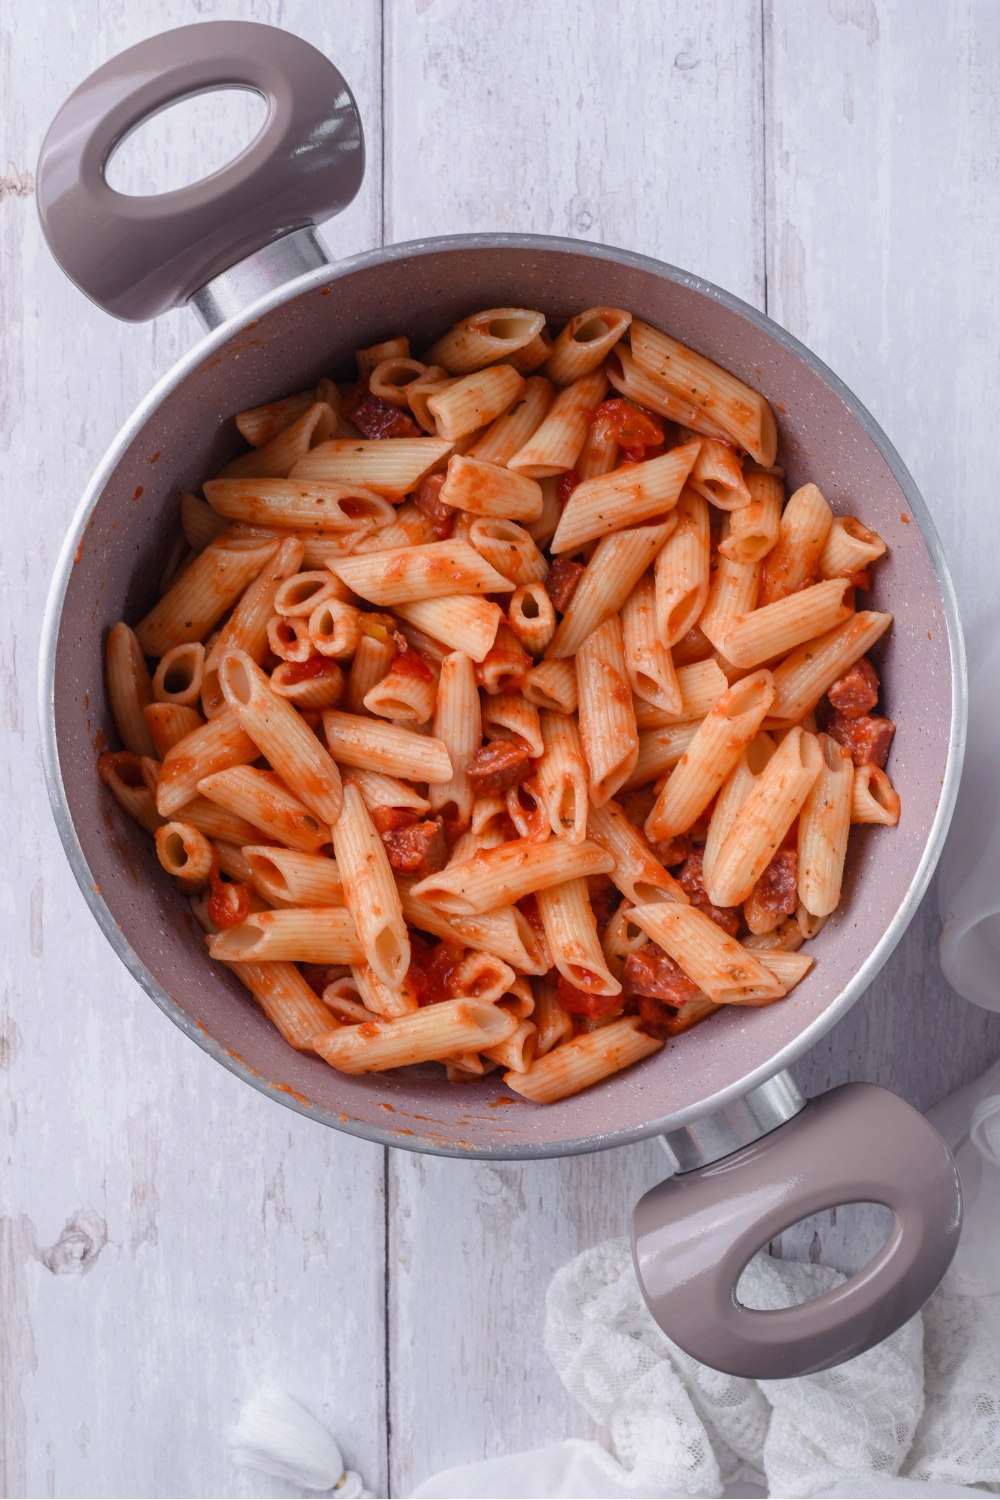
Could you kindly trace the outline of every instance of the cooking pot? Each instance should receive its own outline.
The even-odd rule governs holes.
[[[856,1002],[898,942],[927,885],[947,831],[959,778],[966,720],[963,648],[951,580],[926,508],[900,458],[865,408],[809,350],[755,309],[693,275],[627,251],[551,237],[494,234],[439,238],[392,246],[333,264],[313,226],[348,204],[363,179],[364,138],[353,96],[337,69],[305,42],[265,25],[221,21],[177,29],[133,47],[92,74],[61,108],[44,141],[37,174],[39,212],[51,252],[84,293],[119,318],[141,320],[188,301],[208,332],[156,386],[115,438],[86,490],[56,567],[44,622],[40,684],[45,776],[59,832],[82,892],[111,945],[157,1005],[200,1047],[252,1086],[320,1123],[384,1144],[456,1157],[529,1158],[591,1152],[659,1135],[675,1170],[636,1207],[635,1266],[652,1314],[678,1344],[704,1362],[740,1375],[776,1378],[827,1368],[879,1342],[919,1308],[943,1276],[957,1243],[962,1211],[954,1162],[934,1130],[900,1098],[868,1084],[845,1085],[807,1104],[785,1070]],[[96,754],[116,737],[103,682],[104,637],[115,621],[140,619],[154,599],[184,490],[195,489],[242,447],[232,415],[330,377],[351,379],[354,350],[403,331],[420,351],[463,315],[490,306],[531,306],[556,321],[599,303],[624,307],[721,364],[764,393],[774,406],[790,488],[816,480],[837,513],[857,514],[888,541],[871,605],[896,615],[878,663],[897,731],[892,768],[904,812],[898,827],[853,830],[842,905],[810,946],[817,965],[788,999],[761,1010],[726,1007],[649,1059],[592,1089],[545,1107],[514,1097],[493,1075],[457,1088],[432,1064],[386,1075],[346,1076],[289,1047],[229,972],[207,961],[202,935],[143,832],[114,805],[95,774]],[[228,86],[257,90],[269,107],[257,139],[227,167],[192,186],[153,197],[124,197],[103,176],[113,149],[147,117],[183,97]],[[878,1201],[895,1215],[888,1241],[867,1267],[839,1288],[797,1308],[762,1313],[740,1305],[735,1286],[750,1256],[804,1215],[853,1201]]]

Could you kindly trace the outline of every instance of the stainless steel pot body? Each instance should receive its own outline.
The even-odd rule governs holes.
[[[814,355],[764,315],[710,284],[651,259],[600,246],[533,236],[482,235],[414,242],[317,268],[266,295],[208,335],[158,384],[118,435],[95,474],[60,556],[45,621],[41,683],[45,768],[59,829],[83,894],[112,945],[151,997],[195,1042],[247,1082],[313,1119],[372,1140],[438,1154],[519,1158],[593,1151],[681,1128],[761,1085],[815,1043],[863,992],[898,942],[927,885],[947,830],[961,766],[965,719],[965,664],[952,585],[927,509],[899,456],[864,407]],[[876,571],[872,608],[892,610],[896,620],[879,653],[886,708],[898,726],[890,769],[904,808],[898,829],[858,828],[852,834],[843,904],[810,947],[817,966],[788,999],[761,1010],[726,1008],[639,1065],[583,1094],[543,1108],[516,1098],[493,1075],[458,1089],[431,1066],[390,1075],[347,1077],[288,1047],[234,979],[207,960],[200,929],[155,858],[149,839],[114,806],[94,774],[97,754],[116,740],[103,685],[103,639],[115,621],[139,619],[153,600],[182,491],[197,487],[242,446],[232,414],[313,384],[320,375],[351,379],[353,350],[402,331],[418,352],[470,309],[530,305],[557,321],[597,303],[623,306],[723,365],[767,396],[779,417],[780,453],[791,489],[813,479],[838,513],[858,515],[888,541],[888,558]]]

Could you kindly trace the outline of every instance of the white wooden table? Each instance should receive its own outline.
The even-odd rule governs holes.
[[[996,595],[1000,190],[1000,9],[990,0],[512,0],[168,0],[141,6],[9,4],[0,14],[0,469],[2,533],[0,688],[7,734],[0,779],[7,852],[2,890],[4,994],[0,1022],[0,1491],[7,1495],[290,1495],[290,1489],[231,1465],[224,1435],[246,1394],[274,1379],[328,1422],[377,1495],[403,1495],[438,1467],[588,1432],[586,1416],[563,1392],[541,1349],[544,1289],[554,1269],[580,1249],[627,1230],[634,1199],[663,1174],[655,1142],[596,1157],[520,1165],[479,1165],[392,1152],[322,1129],[248,1089],[191,1046],[125,974],[86,911],[60,850],[42,786],[34,696],[39,621],[58,542],[100,453],[134,405],[197,335],[187,311],[141,327],[113,323],[65,282],[40,240],[31,179],[44,129],[69,90],[110,55],[155,31],[200,20],[240,17],[279,24],[311,40],[337,62],[356,91],[368,136],[368,175],[357,201],[326,233],[337,255],[429,234],[485,230],[543,231],[624,246],[694,270],[763,308],[817,350],[873,410],[910,465],[941,530],[972,632],[988,629]],[[1000,1054],[1000,1024],[951,993],[937,970],[934,892],[893,958],[856,1009],[796,1069],[808,1092],[853,1077],[884,1082],[924,1108]],[[235,116],[223,111],[192,140],[166,116],[135,156],[146,190],[191,178],[204,141],[227,157]],[[785,1236],[784,1252],[858,1264],[874,1230],[862,1215]]]

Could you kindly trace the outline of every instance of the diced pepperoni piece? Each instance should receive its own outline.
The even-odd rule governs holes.
[[[436,537],[440,540],[445,540],[451,537],[456,508],[440,500],[440,494],[446,478],[445,474],[432,474],[424,478],[410,497],[427,520],[431,522]]]
[[[689,835],[683,834],[672,837],[653,846],[652,851],[654,855],[666,869],[682,863],[692,854],[694,847],[693,843]]]
[[[833,708],[846,718],[855,719],[868,714],[878,701],[879,689],[879,677],[867,657],[861,657],[828,689],[828,698]]]
[[[440,819],[429,819],[411,825],[383,833],[382,837],[391,867],[401,874],[415,875],[421,878],[443,869],[448,860],[448,851]]]
[[[827,725],[827,733],[850,751],[854,765],[872,764],[880,768],[884,768],[896,727],[895,723],[887,718],[868,715],[851,719],[839,712],[834,712]]]
[[[797,904],[797,853],[795,849],[781,848],[776,854],[758,881],[751,898],[758,909],[773,914],[788,915],[795,911]]]
[[[475,752],[467,766],[468,778],[477,797],[500,795],[509,788],[518,784],[531,774],[531,758],[527,749],[517,745],[512,741],[496,740]]]
[[[697,847],[685,860],[676,877],[689,896],[691,904],[699,908],[732,937],[737,935],[741,924],[741,908],[718,908],[710,902],[704,885],[703,868],[703,850]]]
[[[381,834],[392,832],[411,826],[420,820],[420,813],[411,807],[377,806],[370,810],[372,819],[377,831]]]
[[[642,995],[637,997],[636,1011],[645,1026],[653,1026],[664,1028],[676,1017],[677,1009],[654,997]]]
[[[677,1007],[698,993],[698,987],[669,955],[654,942],[648,942],[628,957],[623,968],[622,981],[624,991],[629,994],[649,997]],[[652,1015],[643,1019],[655,1020]]]
[[[582,991],[574,986],[560,974],[556,988],[558,1002],[567,1012],[596,1019],[613,1013],[622,1009],[622,1000],[620,995],[600,995]]]
[[[568,608],[584,570],[583,565],[560,555],[555,559],[544,582],[544,586],[556,611],[564,613]]]
[[[342,407],[343,413],[369,440],[388,438],[407,438],[424,436],[409,414],[379,397],[372,395],[369,388],[369,375],[360,379],[344,399]]]
[[[464,949],[460,946],[444,942],[430,944],[410,931],[411,961],[407,974],[407,985],[416,996],[420,1007],[452,998],[449,981],[453,972],[462,959]]]

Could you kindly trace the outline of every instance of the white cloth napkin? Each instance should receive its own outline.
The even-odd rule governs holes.
[[[943,927],[940,942],[940,961],[946,979],[963,997],[988,1010],[1000,1009],[1000,862],[1000,641],[994,630],[991,644],[972,653],[976,664],[970,675],[970,716],[965,765],[952,826],[940,864],[939,899]]]
[[[1000,1064],[928,1113],[956,1155],[965,1197],[965,1220],[959,1248],[949,1274],[922,1312],[877,1348],[833,1370],[799,1379],[757,1382],[726,1376],[697,1363],[666,1339],[643,1305],[626,1240],[612,1240],[581,1255],[557,1273],[547,1293],[546,1348],[566,1388],[611,1436],[614,1455],[593,1441],[573,1440],[542,1449],[442,1471],[413,1491],[415,1497],[681,1497],[748,1496],[815,1497],[950,1496],[1000,1493]],[[767,1309],[793,1305],[844,1281],[830,1268],[776,1261],[761,1252],[744,1272],[740,1298],[748,1305]]]

